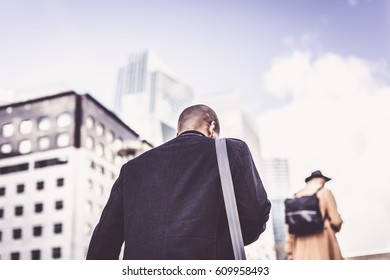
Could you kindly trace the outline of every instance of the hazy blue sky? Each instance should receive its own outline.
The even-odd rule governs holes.
[[[57,82],[63,82],[81,93],[88,92],[111,107],[110,97],[115,90],[117,69],[125,63],[129,53],[145,49],[153,49],[176,73],[178,78],[193,88],[198,95],[232,89],[240,91],[250,106],[257,111],[282,102],[263,90],[262,74],[269,68],[273,57],[299,49],[309,49],[316,53],[331,51],[344,55],[352,55],[376,61],[388,60],[389,52],[389,37],[388,6],[385,1],[343,0],[314,1],[308,0],[283,1],[279,0],[237,1],[171,1],[135,1],[105,0],[101,1],[81,0],[0,0],[0,87],[11,89],[27,88]]]
[[[0,0],[0,89],[21,90],[61,82],[80,93],[88,92],[110,108],[115,90],[118,68],[125,64],[129,53],[152,48],[176,74],[176,78],[190,86],[199,95],[233,89],[240,92],[247,105],[259,116],[259,129],[263,155],[285,157],[290,161],[291,188],[300,188],[305,177],[318,168],[334,179],[329,184],[340,204],[340,210],[346,224],[339,235],[342,249],[348,255],[371,252],[390,251],[390,227],[388,220],[390,193],[390,129],[388,124],[390,119],[390,2],[385,0],[306,0],[210,1],[94,0]]]

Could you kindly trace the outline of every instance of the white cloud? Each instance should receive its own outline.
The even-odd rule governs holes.
[[[390,87],[377,77],[378,65],[356,57],[345,57],[330,52],[315,57],[310,52],[296,51],[290,55],[276,58],[264,78],[265,86],[268,92],[282,98],[290,98],[294,101],[285,107],[268,112],[259,118],[260,138],[262,142],[262,152],[265,157],[274,156],[287,157],[290,161],[290,176],[293,190],[303,186],[305,177],[313,170],[320,169],[329,176],[335,178],[327,184],[334,192],[346,225],[339,235],[341,244],[346,254],[352,254],[356,251],[378,251],[385,248],[390,251],[390,243],[385,236],[390,236],[390,226],[387,226],[387,214],[390,210],[390,171],[390,128],[388,124],[390,119]]]
[[[377,82],[372,72],[372,68],[369,63],[361,59],[354,57],[349,57],[345,58],[333,53],[326,53],[314,59],[309,51],[295,51],[292,55],[284,57],[279,57],[274,60],[270,69],[264,76],[266,90],[270,93],[283,98],[288,97],[293,97],[294,99],[321,98],[330,98],[335,99],[355,97],[371,92],[373,88],[377,87]]]

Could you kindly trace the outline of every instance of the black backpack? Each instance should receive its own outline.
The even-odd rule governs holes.
[[[301,236],[309,235],[317,233],[322,231],[324,227],[324,219],[322,216],[319,205],[319,200],[317,196],[317,192],[324,187],[320,187],[313,195],[299,197],[289,198],[285,200],[285,221],[289,229],[289,233]]]

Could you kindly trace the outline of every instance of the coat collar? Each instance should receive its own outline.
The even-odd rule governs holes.
[[[194,130],[187,130],[189,131],[185,131],[181,133],[178,137],[191,136],[200,136],[207,137],[204,134],[198,131]]]

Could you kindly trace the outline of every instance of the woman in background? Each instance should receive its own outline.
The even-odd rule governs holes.
[[[296,197],[312,195],[318,190],[317,195],[319,199],[320,209],[323,217],[325,218],[323,231],[318,233],[306,236],[297,236],[293,234],[288,234],[285,247],[288,259],[293,260],[341,260],[343,259],[339,245],[335,234],[340,231],[343,222],[337,209],[335,198],[330,190],[324,188],[325,183],[331,179],[321,174],[321,171],[314,171],[310,176],[305,179],[306,185],[305,187],[296,193]]]

